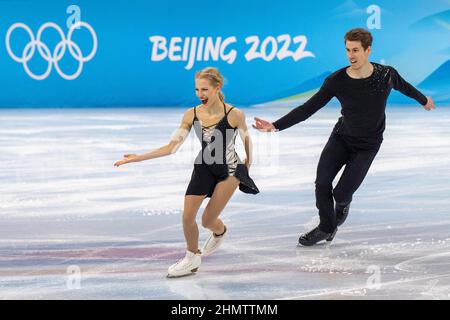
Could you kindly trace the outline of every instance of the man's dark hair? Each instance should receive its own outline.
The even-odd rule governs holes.
[[[345,34],[345,41],[343,42],[350,41],[360,41],[365,51],[368,47],[373,45],[372,44],[373,38],[370,32],[362,28],[356,28],[349,31]]]

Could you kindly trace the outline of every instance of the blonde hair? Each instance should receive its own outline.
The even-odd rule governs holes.
[[[205,79],[209,80],[211,84],[215,87],[220,86],[220,88],[222,88],[224,84],[224,79],[223,77],[217,68],[212,67],[208,67],[196,73],[195,76],[196,79]],[[225,97],[222,91],[220,89],[219,93],[219,97],[222,102],[224,102],[225,98]]]

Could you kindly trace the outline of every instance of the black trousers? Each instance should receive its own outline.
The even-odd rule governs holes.
[[[334,205],[334,201],[339,205],[344,206],[351,202],[353,195],[364,179],[380,147],[381,143],[365,143],[353,138],[332,133],[328,141],[321,154],[317,169],[317,174],[315,183],[316,205],[319,210],[320,222],[319,227],[322,231],[330,233],[337,227]],[[343,166],[346,166],[334,190],[332,184],[334,179]]]

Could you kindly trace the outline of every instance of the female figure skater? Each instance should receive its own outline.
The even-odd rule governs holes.
[[[238,186],[242,192],[255,194],[260,192],[248,173],[252,160],[251,141],[246,124],[244,112],[225,103],[222,91],[223,77],[216,68],[207,68],[195,74],[195,88],[197,97],[201,100],[201,105],[188,109],[184,114],[180,127],[167,145],[144,154],[126,154],[123,159],[115,163],[117,167],[127,163],[143,161],[169,155],[176,152],[183,143],[193,126],[203,148],[196,158],[191,179],[185,195],[183,215],[183,228],[187,246],[186,256],[168,268],[168,277],[178,277],[188,275],[197,271],[201,263],[201,256],[210,254],[219,247],[227,232],[227,228],[219,217],[224,208]],[[200,251],[198,247],[198,241],[199,233],[196,221],[197,212],[206,196],[210,198],[202,217],[202,225],[212,232]],[[245,147],[246,159],[242,163],[235,150],[235,140],[238,130]]]

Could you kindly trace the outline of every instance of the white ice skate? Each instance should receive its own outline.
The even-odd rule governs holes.
[[[212,232],[210,236],[205,243],[203,248],[202,251],[202,255],[208,255],[215,251],[220,246],[223,241],[223,240],[227,233],[227,229],[225,225],[224,228],[224,232],[221,236],[217,236]]]
[[[186,250],[186,254],[184,258],[179,260],[179,261],[168,268],[168,273],[167,277],[170,278],[180,277],[189,275],[195,273],[198,269],[201,263],[201,252],[195,253]]]

